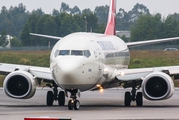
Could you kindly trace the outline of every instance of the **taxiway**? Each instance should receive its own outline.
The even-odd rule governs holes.
[[[175,89],[175,92],[172,98],[162,101],[149,101],[144,98],[144,103],[143,107],[136,107],[134,102],[131,107],[124,107],[124,95],[125,91],[129,91],[131,89],[124,89],[120,88],[110,89],[105,90],[103,94],[98,91],[89,91],[81,93],[81,97],[79,99],[81,104],[81,108],[77,111],[73,110],[68,110],[67,105],[69,98],[66,99],[65,106],[62,107],[58,106],[58,101],[54,102],[54,106],[50,107],[46,106],[46,92],[51,89],[46,88],[44,89],[38,88],[34,97],[30,99],[24,100],[13,99],[8,97],[4,94],[2,87],[0,90],[0,120],[24,120],[25,117],[32,117],[47,116],[63,118],[72,118],[76,120],[94,120],[129,119],[179,119],[179,89]]]

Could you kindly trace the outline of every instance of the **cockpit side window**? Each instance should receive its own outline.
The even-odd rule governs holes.
[[[82,56],[83,56],[83,52],[79,50],[72,50],[71,53],[71,55]]]
[[[89,58],[91,55],[90,51],[88,50],[84,50],[83,52],[85,57]]]
[[[54,56],[57,57],[59,53],[59,50],[56,50]]]

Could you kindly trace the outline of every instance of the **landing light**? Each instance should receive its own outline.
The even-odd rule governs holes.
[[[100,88],[100,91],[101,93],[105,91],[104,90],[103,88]]]
[[[108,72],[108,69],[106,68],[105,67],[104,72]]]
[[[99,90],[101,93],[104,92],[103,86],[102,88],[101,85],[97,84],[96,86],[100,88],[100,90]]]
[[[126,74],[123,72],[119,72],[119,75],[124,76]]]

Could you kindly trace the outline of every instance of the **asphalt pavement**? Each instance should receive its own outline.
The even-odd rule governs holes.
[[[4,93],[2,88],[0,88],[0,120],[24,120],[25,117],[36,117],[45,116],[50,117],[67,118],[71,118],[74,120],[111,120],[116,119],[114,120],[121,119],[179,119],[179,89],[175,89],[175,93],[174,93],[173,97],[167,100],[157,101],[151,101],[144,99],[144,105],[141,107],[137,107],[134,101],[131,107],[124,107],[124,95],[125,91],[130,91],[130,89],[115,88],[111,89],[104,90],[104,93],[100,93],[99,91],[92,91],[82,92],[80,98],[77,99],[80,101],[81,106],[80,110],[68,110],[67,103],[70,98],[67,98],[66,101],[65,106],[62,107],[58,106],[57,100],[52,107],[46,106],[46,92],[51,89],[46,88],[44,89],[38,88],[34,97],[30,99],[24,100],[15,99],[7,97]]]

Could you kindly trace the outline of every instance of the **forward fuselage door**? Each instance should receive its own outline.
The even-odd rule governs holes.
[[[99,65],[98,63],[99,69],[100,70],[102,70],[102,55],[100,50],[99,47],[95,41],[91,40],[92,44],[93,44],[95,49],[94,48],[94,53],[95,59],[98,61]]]

